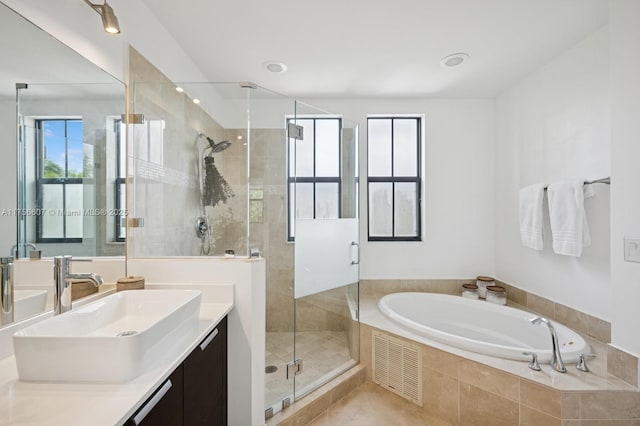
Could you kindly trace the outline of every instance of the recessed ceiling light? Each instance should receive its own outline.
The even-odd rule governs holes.
[[[445,68],[459,67],[466,61],[469,59],[469,55],[465,53],[454,53],[443,58],[440,62],[441,66]]]
[[[287,69],[287,65],[281,62],[275,61],[267,61],[263,63],[263,67],[267,70],[274,73],[281,73],[286,71]]]
[[[184,89],[182,87],[178,86],[177,85],[176,90],[177,92],[182,93],[184,92]]]
[[[200,102],[200,100],[196,98],[194,100],[193,98],[193,103],[195,104],[199,104]]]

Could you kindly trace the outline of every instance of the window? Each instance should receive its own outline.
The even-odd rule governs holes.
[[[287,124],[292,123],[303,127],[303,139],[288,138],[288,205],[288,240],[293,242],[295,222],[296,218],[306,219],[339,218],[341,210],[341,164],[340,160],[342,119],[338,118],[306,118],[288,119]]]
[[[421,195],[421,168],[420,159],[421,137],[421,117],[368,117],[368,241],[421,241],[421,235]]]
[[[42,119],[35,122],[38,137],[37,144],[38,149],[36,183],[36,208],[48,213],[36,216],[37,242],[81,242],[83,233],[83,182],[93,179],[93,151],[86,151],[83,142],[83,124],[81,119]]]

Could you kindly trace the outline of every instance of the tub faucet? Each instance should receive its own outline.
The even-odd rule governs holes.
[[[552,341],[552,357],[550,363],[551,367],[555,370],[562,373],[566,373],[567,371],[561,356],[559,344],[557,335],[556,331],[551,322],[547,319],[543,317],[535,317],[528,320],[536,325],[545,324],[548,328],[550,332]]]
[[[63,256],[58,256],[54,257],[54,316],[65,312],[71,310],[72,306],[72,302],[71,287],[73,283],[80,282],[91,282],[97,287],[103,284],[104,281],[100,275],[93,273],[70,273],[70,263],[72,260],[72,256],[67,255]]]

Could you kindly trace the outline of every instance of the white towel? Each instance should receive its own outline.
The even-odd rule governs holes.
[[[543,208],[544,184],[534,184],[523,188],[519,192],[519,219],[521,239],[523,246],[531,248],[535,250],[543,250]]]
[[[549,185],[547,190],[550,221],[554,252],[558,254],[581,257],[583,247],[589,246],[591,242],[584,206],[584,198],[594,195],[593,191],[588,184],[585,188],[584,180],[572,180],[555,183]]]

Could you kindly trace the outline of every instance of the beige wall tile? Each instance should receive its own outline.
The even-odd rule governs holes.
[[[581,424],[580,420],[562,420],[562,426],[580,426]]]
[[[458,368],[461,358],[441,350],[432,347],[430,346],[422,345],[422,362],[423,368],[426,368],[436,370],[445,375],[458,379]]]
[[[500,281],[496,281],[496,284],[500,285],[506,288],[507,292],[507,298],[515,303],[523,306],[527,306],[527,293],[526,291]]]
[[[579,426],[634,426],[634,420],[582,420]]]
[[[434,370],[428,369],[423,369],[423,410],[429,415],[447,422],[451,424],[458,424],[458,415],[459,391],[458,380]]]
[[[601,319],[589,315],[587,324],[588,330],[588,335],[602,342],[607,343],[611,342],[611,323]]]
[[[364,383],[366,375],[365,369],[361,369],[360,371],[352,375],[344,380],[336,386],[331,390],[331,404],[335,403],[354,390],[360,385]]]
[[[561,419],[580,419],[580,393],[576,392],[562,392],[561,401]]]
[[[580,415],[580,419],[640,419],[640,392],[622,391],[596,391],[592,392],[585,392],[581,394]]]
[[[476,362],[462,359],[459,364],[459,378],[461,385],[466,384],[470,384],[483,390],[488,391],[518,403],[519,399],[519,379],[515,376]]]
[[[588,315],[567,306],[557,303],[555,305],[555,320],[567,326],[577,332],[587,334],[588,332]]]
[[[562,405],[561,392],[557,390],[523,379],[520,380],[520,403],[554,417],[560,418]]]
[[[519,405],[515,402],[501,397],[493,393],[485,391],[474,386],[467,384],[460,383],[460,424],[471,426],[510,426],[517,425],[519,421]]]
[[[520,405],[520,426],[561,426],[561,419],[557,418],[544,413],[533,409],[523,405]]]
[[[638,387],[638,358],[635,357],[608,344],[607,351],[607,366],[608,372],[634,386]]]
[[[366,368],[365,376],[367,381],[371,381],[372,365],[372,345],[371,341],[372,337],[371,333],[372,329],[371,327],[361,322],[360,327],[360,363],[364,365]]]
[[[297,426],[301,426],[306,425],[312,420],[317,417],[321,414],[328,409],[331,404],[331,393],[326,393],[318,397],[314,400],[306,404],[298,409],[295,416]]]
[[[435,293],[448,294],[460,294],[461,292],[459,288],[457,280],[431,280],[430,285],[431,289],[430,291]]]
[[[554,303],[550,300],[536,295],[528,292],[527,299],[527,307],[538,313],[551,319],[555,318],[554,311]]]

